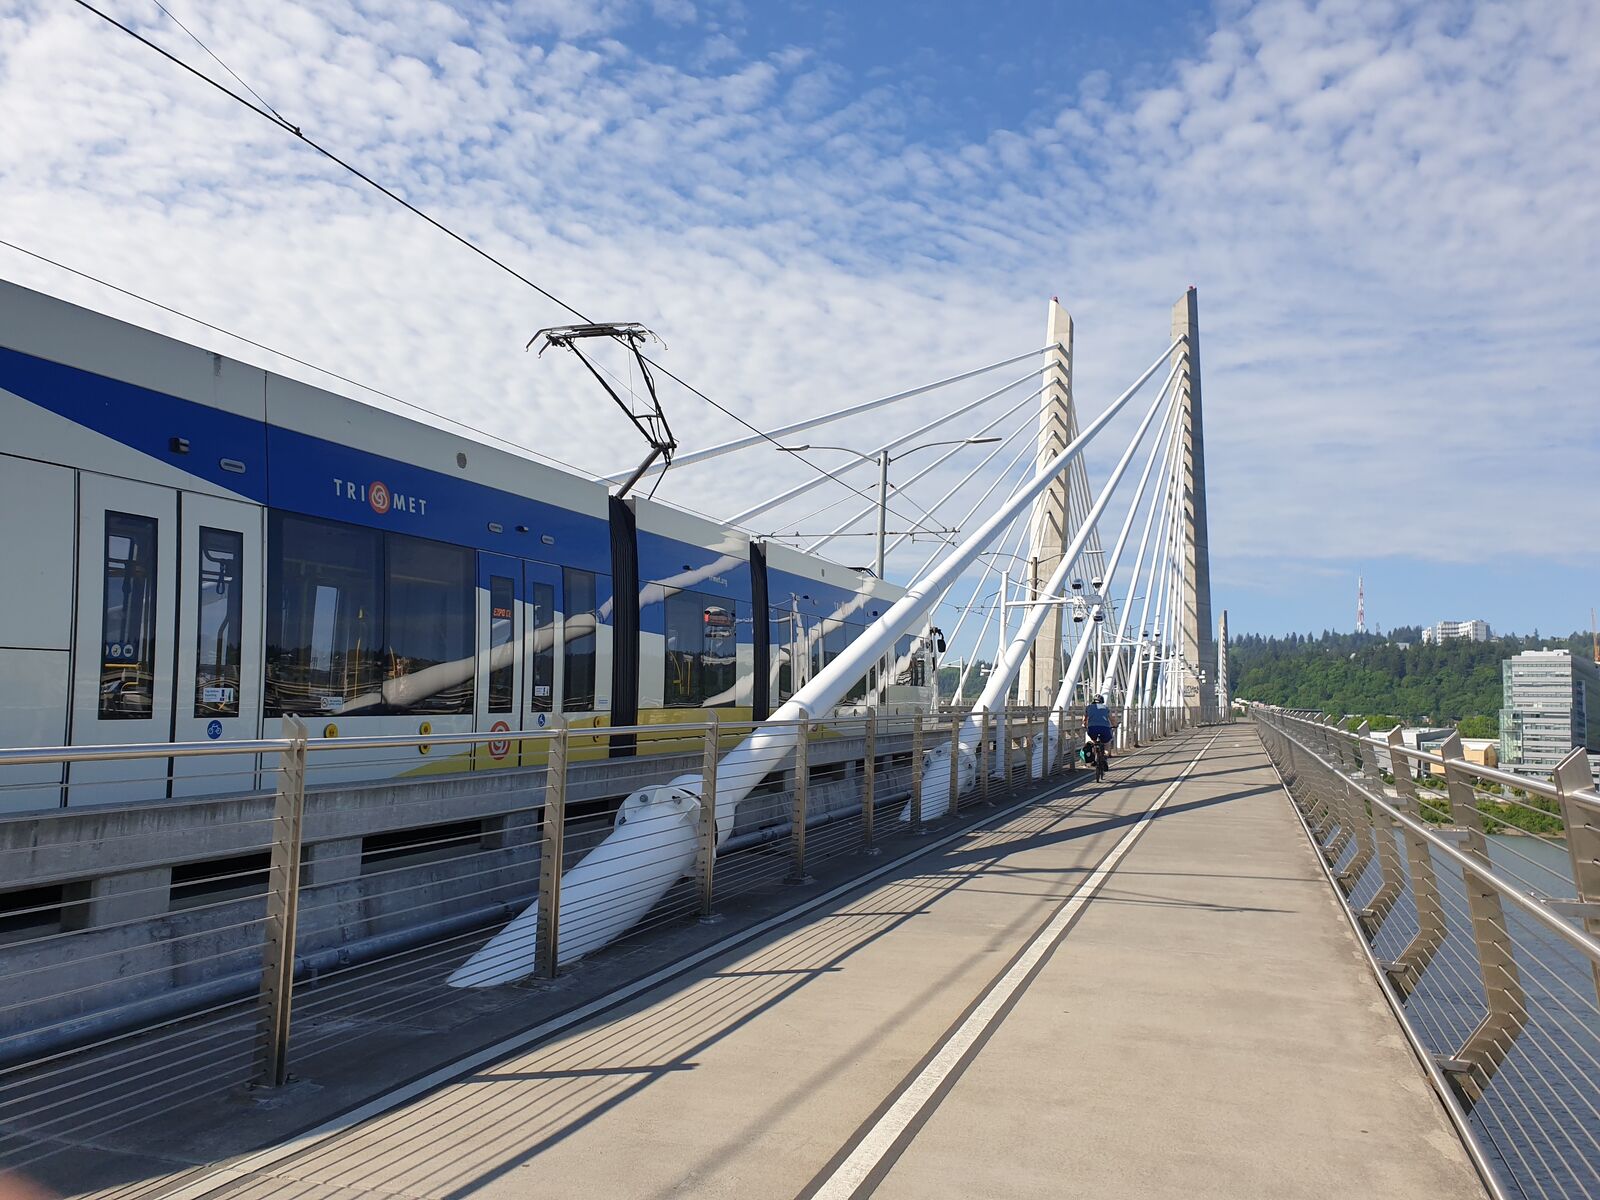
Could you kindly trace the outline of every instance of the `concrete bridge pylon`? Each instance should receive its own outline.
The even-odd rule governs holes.
[[[1173,340],[1182,339],[1179,385],[1181,401],[1181,555],[1180,638],[1182,702],[1192,722],[1214,719],[1217,713],[1218,651],[1212,612],[1209,564],[1197,292],[1192,285],[1174,306],[1172,324]]]

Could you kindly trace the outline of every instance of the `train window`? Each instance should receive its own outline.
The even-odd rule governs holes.
[[[700,661],[703,638],[700,610],[703,599],[698,593],[668,589],[665,601],[665,691],[664,702],[666,707],[698,707],[704,699]]]
[[[918,652],[919,639],[908,635],[898,640],[895,647],[896,661],[896,683],[900,685],[922,687],[925,683],[925,672],[922,657]]]
[[[737,698],[737,636],[738,612],[749,613],[748,606],[738,602],[733,602],[713,596],[702,596],[700,609],[703,643],[701,656],[702,704],[709,707],[733,706]]]
[[[488,711],[492,713],[505,713],[513,711],[514,704],[513,687],[513,641],[515,596],[513,580],[509,577],[491,576],[489,591],[490,617],[489,641],[490,663],[488,679]]]
[[[841,627],[840,634],[839,653],[855,641],[865,630],[865,626],[855,623],[846,623]],[[867,690],[867,680],[864,673],[858,680],[853,683],[845,698],[845,702],[856,702],[865,698]],[[836,653],[830,657],[838,657]]]
[[[596,700],[596,664],[597,644],[596,577],[594,572],[564,567],[563,576],[565,634],[564,655],[563,710],[569,712],[594,712]]]
[[[389,711],[430,715],[471,713],[473,701],[475,602],[474,555],[463,547],[274,512],[269,519],[266,713],[375,715]]]
[[[385,538],[387,572],[385,690],[389,708],[408,713],[434,715],[471,713],[474,699],[474,554],[466,548],[390,533]]]
[[[772,690],[771,698],[774,703],[780,703],[788,699],[795,690],[794,658],[802,652],[800,617],[789,607],[773,606],[770,610],[769,632],[772,660],[769,667]]]
[[[147,719],[152,715],[155,653],[157,521],[153,518],[107,511],[105,519],[104,575],[101,643],[102,667],[98,710],[100,719]]]
[[[243,536],[240,532],[202,527],[199,531],[198,622],[194,711],[196,717],[236,717],[240,712],[240,673],[241,649]]]
[[[553,585],[533,582],[530,586],[530,640],[533,648],[531,656],[530,711],[547,713],[553,711],[553,690],[556,630],[555,619],[555,593]]]
[[[269,549],[265,708],[267,716],[381,711],[383,667],[383,536],[378,531],[273,512],[269,519]]]

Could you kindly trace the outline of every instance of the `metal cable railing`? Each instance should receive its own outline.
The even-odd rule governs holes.
[[[41,1161],[96,1141],[128,1143],[172,1116],[247,1086],[277,1088],[295,1071],[315,1074],[365,1042],[383,1048],[423,1030],[456,1029],[484,1012],[510,1008],[577,963],[563,948],[589,925],[647,901],[608,941],[625,952],[677,953],[659,938],[740,905],[780,903],[784,891],[825,872],[835,881],[871,870],[881,842],[909,848],[916,833],[969,818],[974,806],[1017,802],[1072,773],[1082,727],[1065,713],[1012,707],[986,716],[974,747],[963,707],[916,715],[864,713],[796,724],[793,750],[759,779],[742,779],[717,763],[755,724],[720,720],[669,725],[339,739],[295,736],[256,743],[0,750],[0,765],[199,759],[241,763],[259,780],[252,796],[164,803],[142,826],[135,805],[29,815],[31,834],[0,846],[7,883],[51,893],[12,912],[26,927],[0,939],[0,1167],[33,1172]],[[377,783],[307,788],[323,759],[347,765],[355,749],[371,764],[415,763],[419,748],[460,750],[475,764],[488,744],[519,768],[387,781],[383,802],[343,808],[340,801]],[[532,966],[530,979],[489,997],[450,984],[450,977],[532,904],[539,915],[498,952]],[[604,841],[610,850],[602,884],[564,905],[560,881]],[[671,779],[699,777],[713,782],[686,805],[627,805],[620,790],[669,792]],[[74,879],[66,847],[85,819],[96,829],[95,879]],[[752,791],[719,839],[715,787],[749,784]],[[926,773],[952,747],[976,759],[977,773]],[[641,879],[677,871],[664,894]],[[1168,730],[1184,724],[1176,711],[1155,714]],[[616,742],[636,756],[611,757]]]
[[[1582,749],[1567,757],[1548,784],[1467,761],[1454,737],[1437,754],[1404,746],[1397,732],[1375,736],[1364,725],[1353,732],[1318,716],[1254,705],[1251,714],[1357,928],[1363,932],[1385,989],[1497,1197],[1600,1197],[1600,802]]]

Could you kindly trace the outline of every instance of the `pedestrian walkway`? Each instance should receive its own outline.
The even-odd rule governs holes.
[[[849,897],[564,1034],[288,1146],[245,1159],[179,1193],[247,1198],[670,1197],[1172,1197],[1480,1197],[1484,1191],[1379,990],[1252,727],[1203,728],[1116,763],[1105,785],[1078,785],[939,848]]]

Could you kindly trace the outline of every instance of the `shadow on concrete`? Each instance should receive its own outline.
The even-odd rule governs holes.
[[[863,886],[873,889],[855,905],[849,897],[731,946],[723,956],[743,964],[736,970],[696,968],[515,1054],[504,1072],[490,1069],[463,1078],[488,1085],[519,1082],[536,1085],[520,1102],[449,1104],[447,1090],[434,1091],[362,1126],[362,1141],[394,1137],[383,1173],[420,1169],[408,1185],[438,1196],[459,1197],[499,1179],[668,1074],[692,1070],[706,1050],[823,975],[841,971],[848,958],[919,917],[950,892],[1012,875],[1042,874],[1004,862],[1018,852],[1112,835],[1141,819],[1144,809],[1119,810],[1169,783],[1194,754],[1193,734],[1120,759],[1121,776],[1097,788],[1084,773],[1051,785],[1037,802],[993,824],[999,810],[970,807],[935,830],[968,835]],[[885,860],[841,857],[818,869],[816,884],[805,888],[768,887],[743,898],[742,911],[719,928],[685,926],[596,957],[550,984],[520,985],[490,994],[402,994],[420,963],[438,980],[482,942],[481,934],[415,953],[386,976],[381,968],[359,977],[369,994],[362,1016],[381,1015],[384,1029],[328,1027],[297,1045],[296,1064],[319,1083],[305,1103],[269,1109],[241,1098],[208,1111],[163,1113],[164,1133],[123,1146],[77,1144],[66,1148],[46,1178],[65,1190],[130,1184],[116,1194],[127,1198],[165,1187],[184,1164],[208,1162],[274,1143],[518,1031],[573,1009],[738,931],[878,866]],[[841,1060],[867,1052],[878,1037],[991,951],[988,947],[959,961],[883,1021],[864,1029]],[[264,1191],[230,1191],[229,1195],[271,1195],[283,1179],[331,1168],[330,1182],[338,1181],[340,1136],[274,1168]],[[1039,912],[1063,898],[1053,890],[1022,894],[1035,901],[992,939],[998,945],[1026,936]],[[1281,790],[1275,784],[1167,806],[1155,820]],[[429,1001],[453,1001],[454,1020],[442,1029],[416,1021]],[[440,1161],[440,1146],[470,1128],[477,1154]],[[914,851],[918,839],[902,831],[883,840],[888,852]],[[565,1064],[533,1066],[558,1041]],[[840,1063],[819,1063],[812,1076],[819,1085]],[[1052,873],[1069,880],[1094,869],[1088,864]],[[1175,903],[1131,894],[1113,903]],[[351,1177],[343,1185],[381,1187],[379,1180]],[[426,1123],[425,1137],[401,1132],[419,1121]],[[770,1117],[789,1105],[763,1108]]]

